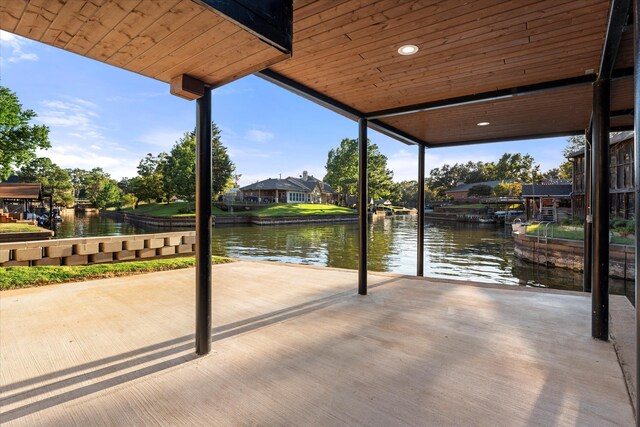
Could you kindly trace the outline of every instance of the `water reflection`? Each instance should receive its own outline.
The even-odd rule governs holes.
[[[502,284],[551,288],[582,291],[582,274],[564,269],[546,267],[521,261],[513,256],[513,241],[510,230],[490,224],[472,224],[437,221],[427,221],[425,228],[425,276]],[[357,269],[358,236],[356,223],[343,224],[308,224],[284,226],[252,227],[248,226],[216,227],[213,234],[213,253],[220,256]],[[369,270],[382,271],[413,275],[416,270],[417,226],[415,217],[375,218],[370,225],[369,242]],[[166,230],[136,226],[95,215],[77,215],[66,216],[58,231],[59,237],[135,234]],[[612,279],[610,283],[611,293],[625,294],[633,301],[633,290],[632,281]]]

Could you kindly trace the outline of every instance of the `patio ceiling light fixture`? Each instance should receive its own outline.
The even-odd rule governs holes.
[[[398,53],[405,56],[412,55],[418,52],[419,48],[417,46],[413,45],[403,45],[398,49]]]
[[[476,124],[478,125],[476,126],[486,126],[490,125],[490,122],[480,122]]]

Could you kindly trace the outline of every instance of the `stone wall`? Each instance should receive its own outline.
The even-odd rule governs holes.
[[[530,262],[581,271],[583,270],[583,241],[549,238],[546,242],[541,238],[539,242],[537,237],[514,233],[514,252],[516,257]],[[610,249],[609,273],[611,277],[632,280],[635,276],[635,246],[615,245],[611,244]]]
[[[123,236],[60,239],[56,240],[7,243],[0,243],[0,266],[4,267],[13,266],[70,265],[81,265],[145,259],[195,253],[195,231],[160,233]]]

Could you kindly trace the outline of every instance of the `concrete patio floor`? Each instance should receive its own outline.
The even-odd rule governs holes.
[[[2,292],[0,296],[0,363],[1,375],[0,422],[4,425],[266,425],[480,425],[492,426],[555,425],[632,426],[635,418],[613,344],[590,339],[590,299],[586,295],[463,284],[371,272],[369,296],[356,296],[356,271],[243,261],[214,267],[212,354],[199,358],[194,355],[194,269]]]

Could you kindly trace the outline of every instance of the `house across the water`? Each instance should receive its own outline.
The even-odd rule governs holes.
[[[557,222],[571,216],[571,201],[572,185],[568,180],[551,183],[539,184],[522,184],[522,198],[524,199],[527,219],[531,218],[546,221],[552,221]]]
[[[625,131],[611,137],[609,150],[610,158],[610,183],[609,187],[610,195],[610,211],[611,217],[630,219],[634,217],[635,190],[633,173],[634,163],[633,131]],[[584,195],[585,191],[584,184],[584,150],[580,150],[567,155],[569,159],[573,161],[572,200],[572,212],[575,217],[584,218]]]
[[[243,196],[245,202],[256,203],[326,203],[330,204],[335,202],[335,192],[330,185],[316,178],[304,171],[302,175],[298,178],[293,177],[281,178],[271,178],[251,184],[241,188]]]
[[[487,187],[492,190],[498,185],[503,182],[506,183],[514,181],[510,179],[505,180],[496,180],[483,182],[465,183],[461,183],[445,192],[448,198],[454,200],[458,201],[463,200],[473,199],[474,197],[469,194],[470,190],[475,187]],[[475,196],[476,199],[480,196]],[[490,196],[488,194],[484,196]]]

